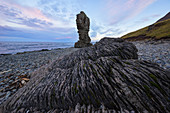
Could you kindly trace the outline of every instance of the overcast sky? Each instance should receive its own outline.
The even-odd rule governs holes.
[[[78,36],[76,26],[76,16],[80,11],[84,11],[90,19],[90,30],[89,34],[92,40],[92,41],[96,41],[104,37],[119,37],[129,32],[134,31],[140,28],[144,27],[153,23],[170,11],[170,0],[0,0],[0,41],[42,41],[47,42],[45,41],[52,42],[74,42],[78,40]]]

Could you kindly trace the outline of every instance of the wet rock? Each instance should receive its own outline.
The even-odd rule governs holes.
[[[4,97],[6,94],[7,93],[0,93],[0,98]]]
[[[170,64],[166,63],[168,64],[165,64],[165,69],[166,69],[170,70]]]
[[[6,94],[5,100],[6,99],[11,95],[11,92],[9,90]]]
[[[169,96],[168,95],[170,83],[170,77],[167,71],[155,64],[147,61],[138,60],[137,51],[136,47],[132,43],[126,42],[120,39],[116,39],[104,38],[93,46],[87,48],[83,48],[68,55],[62,56],[55,60],[50,64],[42,67],[38,70],[32,74],[32,77],[29,82],[5,102],[0,106],[0,110],[2,110],[5,112],[11,112],[17,109],[24,109],[24,111],[30,110],[30,112],[38,112],[36,111],[45,112],[52,111],[56,110],[62,112],[74,111],[76,107],[77,112],[81,107],[81,111],[89,111],[88,106],[92,105],[97,112],[110,110],[117,112],[123,112],[127,110],[133,112],[163,112],[165,113],[170,111],[169,104]],[[80,105],[79,107],[78,102]]]
[[[165,62],[161,59],[156,59],[155,62],[156,63],[160,65],[160,66],[164,66],[165,64]]]
[[[23,85],[27,84],[26,83],[25,80],[22,80],[21,83]]]

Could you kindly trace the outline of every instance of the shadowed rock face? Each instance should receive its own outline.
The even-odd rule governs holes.
[[[91,42],[91,40],[88,34],[90,25],[90,20],[82,10],[79,15],[78,13],[77,16],[76,22],[79,35],[79,41],[75,43],[75,46],[73,47],[78,48],[88,47],[92,45],[90,42]]]
[[[103,109],[107,111],[111,110],[118,111],[129,111],[142,112],[146,111],[151,112],[156,112],[156,111],[165,113],[170,111],[168,99],[168,97],[170,78],[167,72],[161,68],[157,65],[146,61],[141,61],[137,60],[138,56],[136,47],[132,43],[126,42],[121,39],[104,38],[93,46],[87,48],[83,48],[68,55],[59,58],[51,64],[44,67],[40,69],[33,73],[32,78],[28,83],[2,105],[1,106],[1,112],[15,112],[19,111],[24,112],[28,111],[28,110],[33,112],[37,111],[46,112],[44,111],[57,112],[61,112],[68,111],[66,112],[77,111],[83,112],[88,111],[93,111]]]

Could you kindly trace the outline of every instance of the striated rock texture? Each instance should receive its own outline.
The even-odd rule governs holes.
[[[91,40],[88,34],[90,25],[90,20],[82,10],[79,15],[78,13],[77,16],[76,22],[79,35],[79,41],[75,43],[74,47],[76,48],[80,48],[92,46],[91,42],[90,44]]]
[[[51,64],[47,65],[33,73],[31,79],[24,87],[20,89],[2,105],[0,107],[0,112],[4,113],[11,112],[37,112],[35,111],[44,112],[50,112],[54,113],[63,112],[92,112],[96,111],[101,112],[131,112],[142,112],[140,113],[147,112],[151,113],[154,112],[166,113],[170,112],[169,104],[169,100],[170,74],[162,68],[155,64],[150,62],[144,61],[139,61],[136,47],[132,43],[126,42],[122,39],[103,38],[97,43],[93,46],[87,48],[83,48],[68,55],[59,58]]]

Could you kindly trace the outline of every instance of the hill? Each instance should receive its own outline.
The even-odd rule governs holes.
[[[155,23],[149,26],[145,27],[141,29],[127,34],[121,37],[121,38],[133,41],[139,40],[150,39],[158,40],[161,39],[166,39],[170,38],[170,18],[169,20],[167,15],[169,15],[169,12],[168,14],[159,20]]]
[[[170,12],[163,17],[156,22],[158,22],[170,19]]]

